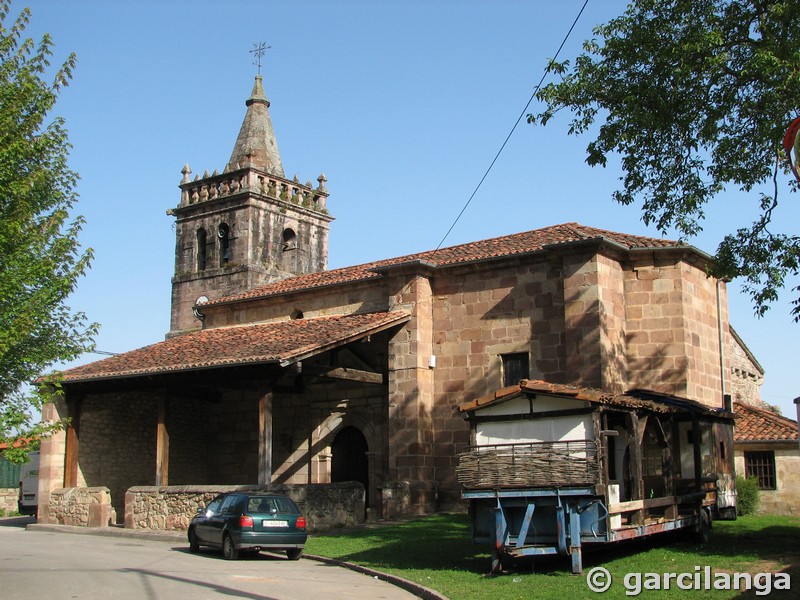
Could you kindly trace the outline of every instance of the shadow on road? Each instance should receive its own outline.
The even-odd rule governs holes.
[[[285,554],[267,551],[246,551],[242,550],[237,561],[267,561],[290,562]],[[192,553],[188,546],[173,546],[170,550],[186,554],[193,554],[217,560],[225,560],[221,550],[207,547],[201,547],[197,553]]]
[[[191,585],[197,586],[221,595],[233,596],[253,600],[277,600],[272,597],[248,592],[229,587],[219,584],[208,582],[203,582],[184,577],[162,573],[145,569],[121,569],[120,572],[138,574],[141,578],[146,589],[150,589],[153,593],[152,597],[156,598],[155,591],[156,587],[155,583],[160,579]]]
[[[7,517],[0,518],[0,527],[11,527],[24,528],[28,525],[36,522],[35,516],[29,515],[25,515],[25,516]]]

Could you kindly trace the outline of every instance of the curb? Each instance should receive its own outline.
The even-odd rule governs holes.
[[[423,600],[449,600],[449,598],[436,591],[411,581],[395,575],[382,572],[353,563],[315,555],[303,554],[301,557],[313,560],[342,567],[385,581],[403,589],[415,595]]]
[[[134,530],[115,527],[99,528],[91,528],[78,526],[30,523],[24,528],[31,531],[50,532],[125,538],[173,543],[178,542],[187,543],[185,531],[168,532],[164,531],[142,530]],[[449,600],[449,598],[436,591],[396,575],[385,573],[353,563],[316,555],[302,554],[304,558],[349,569],[387,582],[407,591],[424,600]]]
[[[114,527],[90,528],[81,526],[59,525],[31,523],[26,526],[26,530],[85,535],[92,535],[110,537],[118,537],[143,540],[167,542],[186,542],[186,533],[182,531],[176,532],[125,529]]]

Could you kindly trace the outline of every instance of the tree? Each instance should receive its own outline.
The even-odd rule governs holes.
[[[611,153],[620,154],[623,168],[622,186],[612,197],[626,206],[641,200],[644,223],[654,224],[663,235],[675,230],[682,240],[701,232],[705,206],[724,189],[736,188],[755,196],[754,221],[726,235],[717,249],[714,276],[744,279],[744,290],[751,296],[756,314],[762,316],[786,285],[797,280],[800,251],[798,234],[781,232],[778,216],[779,195],[798,191],[781,144],[788,125],[800,113],[800,8],[796,0],[633,0],[623,15],[597,28],[574,63],[551,61],[549,68],[562,78],[538,91],[537,98],[546,105],[542,113],[528,116],[528,121],[545,125],[561,109],[571,110],[570,134],[598,131],[587,147],[587,164],[605,166]],[[794,321],[800,320],[800,285],[792,302]]]
[[[22,35],[30,19],[29,9],[23,9],[9,30],[5,27],[11,0],[0,0],[0,442],[10,443],[11,449],[3,453],[12,460],[23,460],[39,438],[59,428],[61,423],[35,423],[35,414],[47,399],[36,384],[31,391],[29,385],[56,363],[73,359],[90,349],[97,325],[88,323],[84,314],[73,311],[64,303],[91,261],[91,250],[82,251],[77,240],[84,219],[69,215],[77,198],[74,190],[78,177],[66,166],[70,146],[63,120],[58,118],[44,123],[62,88],[68,84],[76,61],[74,53],[53,73],[51,84],[45,81],[53,44],[50,35],[44,35],[38,45]],[[51,378],[51,384],[57,386],[57,379]]]

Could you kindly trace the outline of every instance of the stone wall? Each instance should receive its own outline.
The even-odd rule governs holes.
[[[19,489],[17,488],[0,488],[0,513],[9,514],[14,514],[18,511]]]
[[[708,277],[703,269],[680,261],[681,256],[639,259],[634,267],[625,272],[626,339],[627,343],[628,377],[625,388],[637,387],[650,389],[693,399],[713,407],[722,407],[719,325],[717,299],[718,292],[722,309],[723,346],[729,346],[726,287],[722,284],[717,290],[716,280]],[[727,366],[724,371],[729,379]]]
[[[744,342],[735,334],[731,338],[729,357],[729,361],[731,365],[731,379],[730,392],[733,400],[760,407],[764,406],[760,397],[760,387],[763,383],[764,379],[763,369],[754,360],[747,349],[743,346]]]
[[[132,485],[146,485],[155,483],[157,412],[157,397],[153,394],[130,393],[88,395],[82,404],[80,422],[79,480],[77,485],[87,487],[105,486],[109,488],[118,516],[124,515],[124,504],[125,490]]]
[[[738,475],[744,476],[745,472],[744,450],[770,450],[775,452],[776,490],[759,490],[759,506],[758,513],[763,514],[787,515],[800,516],[800,450],[795,442],[785,444],[752,444],[735,449],[735,468]]]
[[[433,339],[432,354],[436,356],[435,367],[431,369],[428,355],[404,357],[405,361],[413,363],[417,373],[433,378],[433,403],[413,405],[403,398],[413,399],[422,389],[413,380],[402,382],[405,387],[398,387],[396,399],[390,398],[390,424],[398,430],[397,441],[412,435],[419,422],[427,424],[421,435],[432,438],[433,445],[419,447],[428,452],[413,458],[428,468],[432,475],[416,478],[401,470],[390,474],[392,481],[412,481],[414,489],[408,489],[408,503],[415,504],[417,495],[426,492],[420,487],[428,486],[428,510],[464,511],[464,507],[455,473],[458,453],[470,444],[469,424],[452,412],[454,406],[468,399],[487,394],[503,386],[502,359],[504,354],[524,353],[529,355],[529,377],[562,382],[566,376],[564,341],[565,337],[564,294],[560,271],[544,261],[522,265],[475,265],[454,270],[435,278],[432,293],[434,322],[416,338],[424,341],[428,335]],[[414,349],[406,342],[406,347],[400,346],[402,331],[397,335],[396,354],[401,357]],[[400,362],[391,366],[397,370],[410,367]],[[397,454],[394,439],[389,454]],[[424,319],[415,319],[420,327],[425,324]],[[399,371],[399,375],[409,376],[407,371]]]
[[[253,484],[258,483],[259,431],[258,406],[258,392],[234,390],[224,392],[220,403],[209,403],[205,405],[205,412],[208,416],[207,435],[207,444],[208,452],[202,459],[208,461],[208,480],[220,485],[232,485],[244,483]],[[170,482],[175,481],[171,472]],[[191,484],[199,483],[193,480]]]
[[[50,496],[49,513],[46,522],[52,524],[92,527],[105,527],[117,521],[111,502],[111,497],[109,489],[105,487],[92,487],[90,488],[59,488],[52,491]]]
[[[317,532],[364,523],[364,489],[362,485],[352,482],[330,484],[274,485],[264,489],[254,486],[179,486],[157,487],[143,486],[130,488],[126,494],[125,529],[185,530],[200,506],[204,506],[220,493],[234,491],[266,490],[287,495],[297,503],[307,520],[309,532]]]

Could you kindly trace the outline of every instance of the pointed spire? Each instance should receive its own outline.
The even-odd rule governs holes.
[[[237,139],[227,167],[228,171],[239,167],[235,165],[251,165],[255,168],[260,169],[277,176],[284,177],[284,172],[268,109],[271,104],[264,93],[261,75],[257,75],[250,97],[246,101],[247,110]]]

